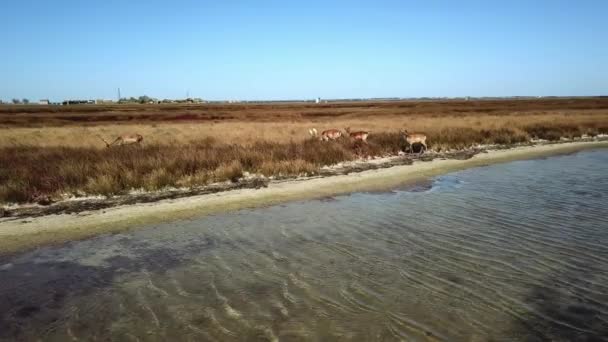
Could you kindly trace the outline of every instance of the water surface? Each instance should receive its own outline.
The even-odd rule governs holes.
[[[74,341],[79,340],[147,341],[266,340],[297,341],[479,341],[608,340],[608,149],[537,160],[514,162],[453,173],[416,186],[377,193],[361,193],[224,214],[154,226],[127,233],[117,234],[46,248],[0,260],[0,340]]]

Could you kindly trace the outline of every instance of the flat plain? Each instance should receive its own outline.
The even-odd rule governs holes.
[[[6,105],[0,107],[0,203],[19,203],[61,198],[67,194],[86,195],[107,195],[120,194],[134,189],[157,190],[172,186],[183,187],[201,186],[213,182],[238,179],[246,172],[267,175],[293,176],[316,173],[322,166],[359,158],[393,155],[406,148],[398,131],[423,132],[428,136],[429,149],[436,152],[466,149],[476,145],[491,144],[510,145],[529,142],[534,139],[557,140],[608,133],[608,98],[553,98],[501,100],[381,101],[360,101],[320,103],[276,103],[117,105],[76,105],[72,106]],[[328,128],[344,129],[371,131],[368,144],[361,144],[346,138],[330,142],[321,142],[309,136],[308,129],[315,128],[320,132]],[[145,138],[142,145],[107,148],[102,140],[109,141],[120,135],[139,133]]]

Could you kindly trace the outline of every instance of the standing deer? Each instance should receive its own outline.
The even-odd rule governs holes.
[[[426,141],[427,137],[426,134],[422,133],[408,133],[406,129],[402,129],[400,133],[401,133],[405,140],[409,145],[409,150],[411,154],[413,151],[413,147],[412,149],[413,144],[417,143],[421,144],[423,148],[421,148],[419,154],[421,154],[427,150],[427,146]]]
[[[343,136],[342,132],[336,129],[329,129],[322,132],[320,138],[319,136],[319,140],[323,141],[336,140]],[[309,130],[309,134],[313,137],[317,137],[318,135],[317,130],[314,128],[310,129]]]
[[[365,143],[367,143],[367,138],[371,132],[369,131],[361,131],[351,132],[350,127],[346,127],[348,128],[345,128],[346,133],[350,136],[350,138],[356,141],[361,141]]]
[[[142,142],[143,140],[143,136],[139,134],[128,134],[126,135],[122,135],[116,138],[113,142],[109,143],[100,136],[98,136],[106,145],[109,149],[112,146],[118,146],[127,145],[138,144]]]

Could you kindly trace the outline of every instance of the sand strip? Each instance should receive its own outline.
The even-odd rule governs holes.
[[[108,209],[71,214],[52,215],[23,219],[0,219],[0,255],[9,254],[43,245],[57,244],[73,240],[86,238],[105,233],[119,232],[152,224],[247,208],[271,205],[287,201],[311,199],[353,192],[385,190],[445,173],[468,168],[516,160],[537,158],[557,154],[570,153],[587,149],[608,147],[608,141],[598,142],[578,142],[515,148],[506,150],[489,151],[467,160],[435,160],[428,162],[417,162],[413,164],[330,177],[272,183],[267,188],[257,189],[244,189],[227,192],[109,208]]]

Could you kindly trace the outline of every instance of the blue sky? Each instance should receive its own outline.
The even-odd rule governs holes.
[[[3,0],[0,7],[0,99],[23,98],[60,100],[70,98],[115,98],[119,86],[123,96],[147,95],[162,98],[183,98],[188,90],[191,96],[207,99],[266,99],[447,96],[576,95],[608,95],[608,1],[315,1],[157,1]]]

